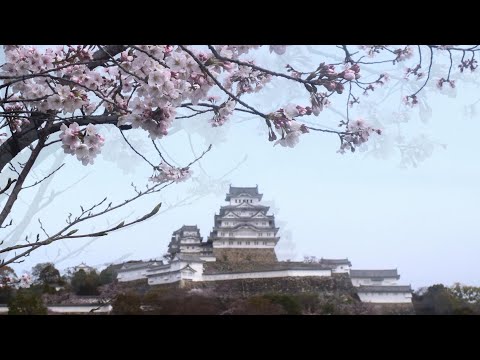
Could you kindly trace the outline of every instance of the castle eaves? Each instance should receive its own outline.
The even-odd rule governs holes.
[[[400,276],[398,274],[397,269],[375,270],[352,270],[354,269],[350,270],[350,274],[351,278],[397,278],[397,280]]]
[[[228,201],[233,197],[241,196],[244,195],[248,197],[252,197],[261,200],[263,196],[263,194],[259,194],[258,190],[258,186],[254,187],[234,187],[230,186],[229,192],[226,196],[225,200]]]
[[[411,293],[412,289],[410,285],[398,285],[396,286],[361,286],[357,288],[358,290],[356,291],[363,293]]]

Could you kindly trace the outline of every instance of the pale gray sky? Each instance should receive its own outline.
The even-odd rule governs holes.
[[[337,258],[349,257],[354,268],[398,268],[403,283],[418,287],[438,283],[451,284],[457,281],[480,286],[480,240],[476,226],[479,222],[480,166],[477,158],[479,126],[478,115],[465,112],[480,96],[477,76],[471,82],[459,83],[454,97],[426,89],[425,96],[432,111],[405,110],[410,118],[408,123],[394,124],[404,110],[401,104],[401,86],[414,89],[419,83],[401,82],[396,88],[400,90],[381,101],[386,92],[382,90],[363,100],[361,106],[352,110],[352,114],[383,125],[386,135],[373,141],[365,152],[341,155],[336,153],[339,143],[335,136],[312,133],[304,135],[295,149],[274,146],[268,142],[263,120],[235,116],[221,129],[210,129],[207,118],[176,121],[171,134],[161,141],[165,151],[183,166],[193,159],[191,145],[197,155],[213,141],[213,150],[194,169],[193,179],[138,202],[107,220],[117,224],[126,216],[139,216],[151,210],[159,201],[163,201],[163,212],[146,222],[99,239],[64,242],[38,250],[15,268],[18,274],[39,262],[54,261],[60,269],[83,262],[98,265],[122,259],[146,259],[161,256],[166,250],[172,231],[184,224],[197,224],[206,239],[213,225],[213,217],[223,203],[230,182],[236,186],[259,186],[266,202],[270,202],[284,236],[278,246],[284,257],[302,259],[304,255]],[[123,144],[116,129],[104,128],[101,132],[107,140],[104,150],[93,166],[84,167],[74,158],[51,146],[35,171],[40,178],[55,162],[67,164],[51,180],[45,190],[37,187],[24,191],[14,211],[15,239],[37,234],[39,217],[48,231],[53,232],[65,223],[66,216],[107,196],[114,202],[124,200],[132,194],[130,182],[143,187],[151,173],[148,166]],[[305,92],[280,80],[271,84],[265,96],[250,101],[266,112],[293,101],[306,105]],[[401,157],[396,142],[399,132],[409,141],[425,134],[416,144],[427,149],[431,142],[434,152],[416,167],[400,167]],[[304,45],[289,48],[283,60],[280,56],[271,65],[279,69],[286,63],[317,63],[323,58]],[[151,159],[158,160],[145,132],[129,131],[128,136],[134,144],[140,144]],[[340,117],[330,109],[309,121],[334,127]],[[341,97],[334,100],[333,109],[344,113],[345,107]],[[60,191],[83,179],[68,190],[49,199],[52,190]],[[446,65],[440,61],[434,68],[440,75]],[[97,229],[106,224],[106,219],[91,222]],[[45,207],[37,212],[38,198]],[[265,64],[268,58],[263,52],[260,60]],[[1,180],[9,176],[5,170]],[[330,51],[320,47],[312,50]],[[13,227],[2,231],[9,234]]]

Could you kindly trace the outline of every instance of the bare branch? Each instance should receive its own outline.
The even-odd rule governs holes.
[[[25,189],[33,187],[39,184],[45,180],[47,179],[54,174],[59,170],[66,164],[62,163],[59,167],[46,176],[40,180],[35,182],[34,184],[27,186],[23,187],[22,190]]]
[[[212,146],[212,144],[210,144],[208,148],[197,158],[186,166],[188,168],[193,164],[200,160],[205,154],[211,150]]]
[[[0,189],[0,194],[2,194],[7,190],[9,189],[11,185],[17,181],[17,179],[11,180],[13,179],[9,178],[5,187],[1,190]]]
[[[134,152],[138,155],[151,166],[153,167],[151,168],[155,168],[155,166],[144,156],[134,148],[126,138],[121,129],[119,129],[120,132],[122,136],[125,141]]]

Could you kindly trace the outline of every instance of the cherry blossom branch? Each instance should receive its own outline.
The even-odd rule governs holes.
[[[173,167],[163,156],[161,152],[157,146],[157,145],[154,139],[152,139],[152,142],[156,150],[163,162],[164,162],[168,165],[172,167]]]
[[[50,69],[37,73],[26,75],[4,76],[0,76],[0,79],[14,79],[13,81],[5,83],[0,85],[0,89],[7,87],[15,83],[23,81],[37,77],[40,77],[44,75],[48,75],[53,72],[74,66],[81,65],[86,65],[88,69],[92,70],[99,66],[102,66],[108,60],[110,56],[114,56],[127,49],[127,47],[120,45],[110,45],[106,46],[104,50],[99,50],[93,54],[91,61],[78,62],[68,63],[64,65],[56,66]]]
[[[209,103],[198,103],[195,105],[192,103],[185,103],[181,105],[179,106],[181,107],[185,107],[189,109],[192,106],[208,107],[215,110],[219,110],[221,106]],[[234,111],[243,112],[255,115],[257,115],[255,112],[247,109],[235,108]],[[183,118],[181,117],[176,117],[179,118]]]
[[[0,170],[4,168],[15,156],[38,139],[38,135],[35,131],[35,124],[31,124],[15,137],[11,137],[0,146]],[[52,125],[48,128],[43,130],[49,135],[58,132],[62,124],[67,124],[75,120],[79,125],[84,126],[90,124],[108,124],[117,125],[118,119],[118,115],[93,115],[91,116],[74,117]],[[131,128],[127,126],[128,127],[123,129]]]
[[[306,80],[301,78],[293,77],[289,75],[282,73],[277,72],[261,67],[257,65],[238,60],[225,57],[221,56],[215,49],[213,46],[209,45],[208,46],[210,50],[217,59],[224,61],[235,63],[235,64],[248,67],[258,71],[260,71],[273,76],[285,78],[290,80],[304,84],[315,85],[319,84],[311,80]]]
[[[123,71],[141,82],[146,83],[146,81],[135,74],[129,71],[122,66],[119,62],[115,60],[114,56],[113,56],[105,49],[101,46],[99,44],[99,48],[103,51],[110,57],[111,61]]]
[[[253,112],[257,115],[265,119],[269,127],[271,126],[269,117],[267,115],[260,112],[254,108],[244,102],[224,87],[208,69],[194,54],[183,45],[178,45],[181,49],[190,55],[199,66],[214,82],[219,88],[233,99],[245,107]]]
[[[429,67],[428,68],[426,81],[424,83],[414,94],[408,96],[411,98],[414,98],[427,84],[430,78],[432,65],[433,65],[433,51],[431,47],[429,47],[430,51]]]
[[[160,64],[166,68],[170,68],[169,67],[165,62],[150,54],[146,51],[145,51],[138,47],[133,45],[129,45],[129,47],[130,47],[142,53],[143,53]]]

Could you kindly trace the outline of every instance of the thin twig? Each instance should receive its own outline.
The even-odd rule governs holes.
[[[33,187],[39,184],[51,176],[59,170],[66,164],[62,163],[60,166],[48,175],[46,176],[42,179],[38,181],[37,181],[33,184],[28,186],[22,187],[22,190],[25,189]]]

